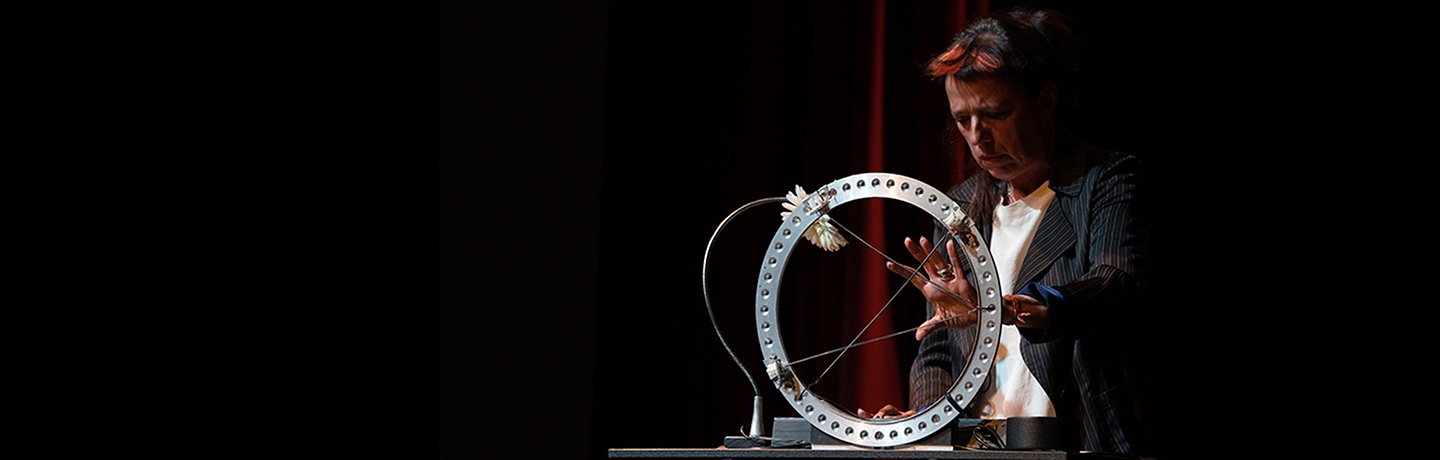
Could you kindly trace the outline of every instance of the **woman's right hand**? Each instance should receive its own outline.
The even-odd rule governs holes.
[[[973,294],[967,278],[958,265],[951,265],[941,258],[931,254],[935,246],[922,236],[918,243],[907,237],[904,242],[906,248],[917,261],[924,261],[924,272],[928,277],[917,274],[912,277],[913,268],[887,261],[887,269],[901,276],[908,277],[913,285],[922,291],[923,295],[935,308],[934,316],[921,325],[916,332],[916,339],[922,339],[941,327],[962,328],[974,324],[978,317],[978,310],[974,307]],[[947,243],[948,258],[953,261],[959,260],[954,240]],[[932,255],[927,260],[926,254]]]

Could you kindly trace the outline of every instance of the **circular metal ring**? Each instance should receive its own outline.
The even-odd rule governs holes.
[[[909,177],[886,173],[865,173],[847,177],[821,187],[807,196],[781,225],[767,247],[762,262],[755,295],[757,333],[767,370],[773,383],[795,410],[813,426],[837,439],[857,446],[880,448],[901,446],[922,440],[949,426],[976,398],[990,370],[1001,327],[1001,290],[989,250],[973,223],[953,201],[938,189]],[[869,198],[886,198],[906,202],[929,214],[952,232],[963,255],[975,272],[975,291],[979,297],[978,336],[968,361],[946,395],[909,417],[892,419],[863,419],[808,391],[805,384],[794,377],[776,318],[782,275],[792,249],[802,241],[798,236],[832,209],[849,202]]]

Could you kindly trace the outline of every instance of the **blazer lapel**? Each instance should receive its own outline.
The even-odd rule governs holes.
[[[1050,181],[1050,187],[1055,195],[1045,212],[1028,249],[1013,289],[1017,291],[1027,283],[1038,281],[1041,274],[1059,257],[1076,244],[1076,235],[1072,223],[1077,217],[1083,225],[1085,217],[1084,210],[1074,208],[1082,204],[1083,198],[1081,179],[1085,173],[1088,155],[1086,149],[1071,146],[1073,141],[1066,144],[1066,150],[1073,150],[1058,161]],[[1067,131],[1066,140],[1070,139]]]
[[[1027,283],[1037,281],[1038,276],[1060,256],[1075,244],[1075,236],[1065,204],[1069,201],[1067,196],[1057,193],[1047,208],[1028,249],[1015,283],[1013,289],[1017,291]]]

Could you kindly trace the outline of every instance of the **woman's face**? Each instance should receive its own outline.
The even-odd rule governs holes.
[[[996,178],[1029,188],[1037,186],[1049,177],[1051,164],[1054,157],[1054,125],[1050,120],[1055,108],[1056,92],[1054,85],[1047,83],[1038,97],[1032,97],[1018,84],[1011,81],[987,77],[971,81],[961,81],[952,76],[947,78],[945,86],[952,114],[978,165]]]

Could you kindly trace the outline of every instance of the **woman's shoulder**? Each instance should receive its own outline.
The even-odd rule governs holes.
[[[1142,166],[1138,157],[1118,150],[1097,148],[1086,146],[1060,161],[1052,178],[1051,188],[1064,193],[1077,193],[1081,187],[1094,186],[1141,174]]]
[[[972,174],[968,179],[950,188],[947,194],[950,198],[960,204],[962,208],[966,207],[975,195],[979,187],[980,180],[979,175],[985,173],[982,172],[978,174]]]

